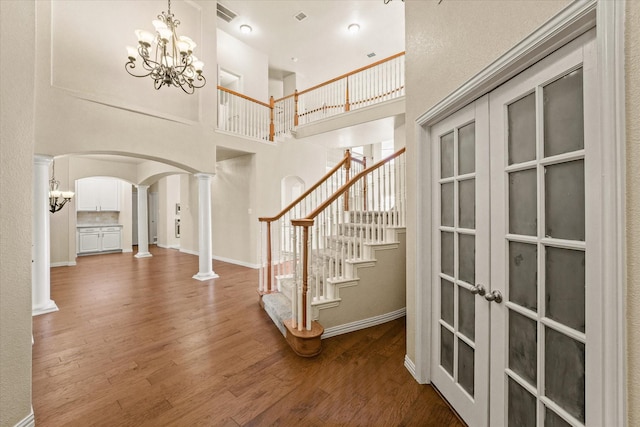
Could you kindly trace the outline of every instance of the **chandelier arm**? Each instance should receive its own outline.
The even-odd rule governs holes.
[[[136,69],[136,66],[135,61],[131,60],[125,64],[125,68],[128,73],[132,76],[137,77],[146,77],[150,75],[153,71],[151,69],[148,73],[140,75],[134,73],[129,70],[132,69]]]

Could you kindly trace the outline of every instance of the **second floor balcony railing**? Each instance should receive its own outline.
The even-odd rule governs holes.
[[[286,134],[300,125],[308,124],[319,120],[400,97],[405,95],[404,70],[405,53],[402,52],[392,56],[310,88],[278,99],[271,98],[268,103],[262,102],[225,88],[218,86],[218,129],[240,135],[264,140],[273,141],[277,136]]]

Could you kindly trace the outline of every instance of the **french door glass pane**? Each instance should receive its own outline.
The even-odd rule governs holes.
[[[535,93],[532,93],[513,103],[508,106],[508,164],[520,163],[536,159],[536,126]]]
[[[571,425],[565,421],[551,410],[549,408],[545,408],[545,412],[544,427],[571,427]]]
[[[544,87],[544,153],[546,157],[578,150],[584,148],[583,79],[583,73],[581,68],[566,75]]]
[[[455,133],[451,132],[441,137],[440,142],[441,148],[440,152],[441,158],[441,178],[447,178],[453,176],[454,172],[454,134]]]
[[[458,184],[459,192],[459,227],[473,229],[475,228],[475,179],[460,180]]]
[[[454,346],[454,335],[448,329],[441,325],[440,329],[441,333],[441,344],[440,363],[443,368],[453,377],[453,368]]]
[[[528,235],[537,235],[537,192],[536,169],[509,173],[509,232],[513,234]]]
[[[459,259],[459,279],[470,284],[475,284],[475,235],[458,234],[459,242],[458,241]]]
[[[460,128],[458,132],[459,149],[458,152],[458,175],[460,175],[475,172],[475,123],[471,123]]]
[[[585,332],[585,252],[551,247],[547,247],[545,251],[545,288],[546,316],[581,332]]]
[[[441,232],[441,271],[449,276],[454,277],[454,233],[448,232]]]
[[[537,264],[537,246],[534,244],[515,242],[509,242],[509,300],[528,309],[537,311],[537,283],[538,279]]]
[[[475,295],[468,290],[462,287],[459,287],[459,315],[458,319],[459,331],[471,340],[475,340]]]
[[[584,160],[577,160],[569,162],[545,166],[545,204],[546,236],[554,238],[585,241],[585,189]]]
[[[474,349],[462,340],[458,339],[458,381],[464,390],[472,396],[474,395]]]
[[[577,419],[584,423],[585,419],[585,345],[553,329],[546,327],[545,332],[545,395]]]
[[[454,182],[441,184],[441,225],[445,226],[454,227],[454,183]]]
[[[537,376],[537,322],[511,310],[509,312],[509,349],[508,353],[509,359],[508,364],[509,368],[519,375],[530,384],[536,388]]]
[[[511,378],[508,378],[508,427],[536,427],[536,398]]]
[[[444,279],[441,279],[441,294],[440,292],[441,300],[441,319],[448,323],[452,328],[454,324],[454,284]]]

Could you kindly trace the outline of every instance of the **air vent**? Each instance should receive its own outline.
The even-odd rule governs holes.
[[[306,19],[307,17],[307,15],[303,12],[301,10],[298,14],[294,15],[294,18],[300,22]]]
[[[233,19],[237,17],[237,14],[226,7],[219,3],[217,3],[217,16],[227,22],[231,22]]]
[[[372,53],[367,54],[367,57],[371,58],[377,55],[376,54],[375,52],[374,52],[370,52]]]

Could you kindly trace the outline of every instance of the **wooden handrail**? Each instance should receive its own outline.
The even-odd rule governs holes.
[[[342,160],[339,162],[328,172],[319,180],[312,186],[275,216],[271,217],[260,217],[257,219],[261,222],[271,222],[275,221],[279,219],[283,216],[291,209],[300,202],[312,192],[316,189],[332,175],[351,160],[351,156],[349,152],[347,152]]]
[[[235,96],[237,96],[241,98],[269,108],[271,108],[271,105],[242,94],[238,92],[229,89],[221,86],[217,86],[218,90],[229,93]]]
[[[406,149],[404,147],[398,151],[359,173],[337,190],[333,195],[320,205],[304,218],[314,220],[318,215],[335,201],[340,196],[346,192],[357,182],[366,175],[382,166],[388,162],[404,153]]]
[[[374,67],[383,63],[404,55],[405,51],[401,52],[368,65],[352,71],[335,78],[302,91],[298,92],[298,96],[321,87],[335,82],[348,77],[352,75]]]

